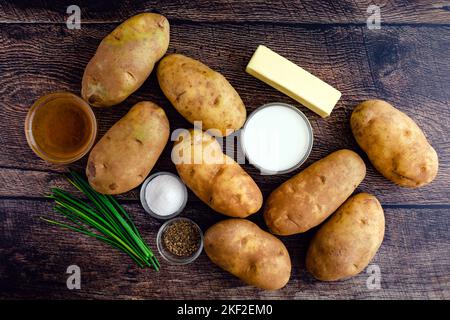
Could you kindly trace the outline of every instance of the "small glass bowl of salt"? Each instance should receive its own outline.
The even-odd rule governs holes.
[[[187,202],[188,195],[186,186],[178,176],[169,172],[158,172],[148,177],[141,186],[140,197],[141,203],[145,211],[155,218],[165,220],[173,218],[182,212]]]

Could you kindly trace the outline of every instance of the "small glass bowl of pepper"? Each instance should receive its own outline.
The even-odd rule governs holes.
[[[165,222],[160,228],[157,235],[157,247],[160,254],[164,259],[170,263],[179,265],[188,264],[196,260],[203,250],[203,233],[199,226],[193,221],[187,218],[182,217],[178,217]]]

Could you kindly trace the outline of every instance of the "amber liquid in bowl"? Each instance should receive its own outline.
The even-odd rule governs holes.
[[[47,161],[55,163],[69,163],[79,159],[89,151],[95,139],[96,131],[96,124],[95,117],[89,106],[81,98],[69,93],[55,93],[41,98],[32,106],[27,117],[26,124],[26,129],[27,139],[31,147],[36,154]]]

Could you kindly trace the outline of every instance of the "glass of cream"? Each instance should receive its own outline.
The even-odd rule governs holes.
[[[241,146],[249,162],[261,171],[261,174],[265,175],[282,174],[290,172],[300,167],[307,159],[311,151],[313,144],[313,133],[312,128],[308,119],[298,108],[284,103],[275,102],[261,106],[250,114],[241,132]]]

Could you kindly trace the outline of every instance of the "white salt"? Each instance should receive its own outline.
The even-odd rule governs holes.
[[[179,179],[173,176],[165,174],[161,174],[152,179],[146,186],[145,197],[146,202],[151,211],[157,215],[166,216],[173,214],[181,208],[185,199],[185,187]]]

